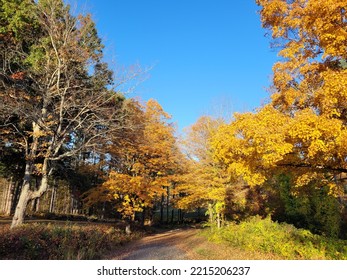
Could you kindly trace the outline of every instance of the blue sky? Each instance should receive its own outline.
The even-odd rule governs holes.
[[[267,101],[269,95],[266,90],[271,82],[272,65],[277,60],[276,52],[270,49],[270,38],[264,36],[266,31],[262,29],[257,6],[254,0],[113,0],[77,0],[78,6],[92,14],[106,49],[105,54],[112,69],[116,65],[126,67],[137,63],[144,69],[150,67],[149,77],[138,86],[132,96],[138,96],[145,101],[151,98],[156,99],[173,118],[179,129],[191,125],[203,114],[215,114],[223,110],[237,112],[250,111]]]

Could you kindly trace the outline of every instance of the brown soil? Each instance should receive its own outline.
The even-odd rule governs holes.
[[[132,260],[143,260],[147,259],[158,260],[181,260],[190,259],[187,251],[180,247],[180,245],[183,241],[193,237],[197,234],[197,229],[175,229],[177,230],[172,230],[162,233],[154,234],[143,238],[128,245],[126,245],[114,254],[108,257],[109,259]]]
[[[232,247],[225,243],[216,244],[208,241],[207,237],[203,236],[200,229],[177,229],[145,237],[133,243],[126,245],[115,253],[108,257],[107,259],[130,260],[186,260],[258,260],[281,259],[277,256],[258,252],[251,252],[243,250],[239,248]]]

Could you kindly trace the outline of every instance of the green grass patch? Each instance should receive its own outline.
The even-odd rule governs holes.
[[[8,225],[4,225],[0,227],[0,259],[20,259],[24,260],[31,259],[51,260],[66,259],[101,259],[104,255],[109,253],[114,250],[119,246],[140,237],[142,233],[133,233],[129,235],[125,234],[124,231],[109,225],[81,225],[69,223],[63,224],[38,224],[26,224],[21,227],[10,230]]]
[[[320,260],[324,259],[331,260],[347,260],[347,241],[313,234],[309,230],[298,229],[289,224],[273,222],[270,218],[262,219],[259,217],[252,217],[252,218],[239,224],[230,224],[220,229],[212,228],[204,233],[209,236],[209,239],[215,242],[224,242],[231,246],[235,246],[248,251],[255,251],[274,254],[279,256],[284,259],[301,259]]]

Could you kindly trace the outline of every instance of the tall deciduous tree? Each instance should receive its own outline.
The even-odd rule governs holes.
[[[135,107],[136,113],[132,119],[138,129],[135,131],[124,131],[123,137],[122,141],[112,147],[109,152],[111,157],[110,170],[107,180],[100,186],[86,193],[86,198],[85,200],[88,205],[96,203],[100,201],[113,201],[118,211],[122,214],[124,218],[133,219],[136,212],[142,212],[146,209],[151,209],[154,205],[163,195],[167,195],[168,188],[171,188],[176,179],[177,174],[181,171],[182,155],[177,146],[174,134],[174,127],[169,123],[170,117],[162,108],[159,103],[151,99],[147,103],[143,108],[139,107]]]
[[[181,196],[176,199],[178,208],[187,209],[191,210],[202,207],[208,208],[210,222],[214,223],[216,222],[220,227],[223,214],[224,202],[226,195],[226,190],[230,182],[230,178],[220,164],[213,159],[213,150],[211,144],[211,139],[219,127],[223,123],[222,119],[216,119],[207,116],[203,116],[197,120],[197,122],[188,129],[186,138],[184,142],[186,150],[189,160],[185,174],[181,179],[181,183],[177,186],[177,192],[181,192]]]
[[[261,7],[260,13],[263,25],[271,31],[274,42],[280,49],[279,54],[283,58],[273,66],[274,75],[271,102],[257,112],[237,115],[234,122],[221,128],[214,139],[216,157],[227,165],[230,171],[241,176],[251,185],[261,184],[276,172],[283,172],[291,175],[297,187],[310,185],[319,186],[328,186],[331,194],[337,195],[341,189],[341,173],[347,172],[347,151],[346,147],[347,125],[347,88],[346,83],[347,35],[346,0],[329,1],[303,0],[290,1],[278,0],[258,0],[257,2]]]
[[[22,224],[28,202],[39,197],[47,190],[48,178],[56,161],[76,154],[83,150],[93,147],[97,147],[109,139],[109,135],[117,133],[122,126],[126,125],[123,120],[126,109],[126,101],[112,89],[112,73],[102,61],[102,45],[90,15],[71,16],[69,7],[59,0],[41,0],[37,2],[28,0],[0,1],[1,16],[0,43],[1,76],[0,93],[2,101],[0,105],[1,133],[6,145],[18,147],[22,150],[25,158],[25,171],[21,193],[12,222],[12,227]],[[32,183],[33,174],[40,175],[41,179],[37,189]]]

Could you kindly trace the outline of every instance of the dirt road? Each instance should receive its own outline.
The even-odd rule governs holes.
[[[120,251],[119,251],[114,255],[109,257],[110,259],[127,260],[184,260],[191,259],[187,250],[183,249],[181,245],[185,241],[196,234],[197,229],[177,229],[145,237],[129,245],[127,245]]]

